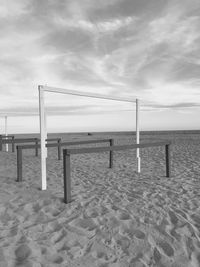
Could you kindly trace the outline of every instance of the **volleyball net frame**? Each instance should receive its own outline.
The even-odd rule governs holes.
[[[41,189],[46,191],[47,187],[47,169],[46,165],[47,151],[46,143],[47,135],[47,129],[45,105],[45,92],[56,93],[61,94],[78,96],[85,97],[115,101],[134,103],[136,104],[136,144],[140,144],[140,140],[139,117],[139,99],[137,98],[132,99],[132,98],[119,97],[115,97],[107,95],[88,92],[82,92],[77,90],[73,90],[53,87],[41,85],[38,85],[39,97],[39,109],[40,131],[40,137],[41,143],[40,141],[41,151]],[[140,153],[139,148],[136,149],[137,167],[137,172],[140,173],[141,166],[140,157]]]

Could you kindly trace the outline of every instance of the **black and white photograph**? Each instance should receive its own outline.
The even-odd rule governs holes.
[[[200,0],[17,0],[0,0],[0,222],[0,267],[200,267]]]

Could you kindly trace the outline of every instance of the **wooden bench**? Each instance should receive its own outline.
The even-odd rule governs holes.
[[[71,202],[71,174],[70,161],[71,155],[79,154],[92,153],[100,153],[108,151],[110,152],[117,151],[132,149],[142,148],[153,147],[161,146],[165,146],[165,152],[166,172],[166,176],[169,177],[171,176],[170,157],[170,148],[171,142],[169,141],[160,141],[162,142],[148,143],[139,144],[127,145],[114,146],[106,147],[102,147],[84,148],[64,149],[63,152],[63,169],[64,189],[64,201],[66,204]],[[113,164],[108,166],[112,169]],[[113,161],[113,153],[112,155],[112,161]]]
[[[10,139],[2,139],[0,143],[0,147],[2,148],[2,144],[12,144],[12,152],[15,152],[15,146],[13,145],[18,144],[29,143],[33,143],[37,144],[37,143],[39,139],[37,138],[14,138]]]
[[[113,147],[114,141],[113,139],[105,139],[87,140],[73,141],[61,142],[61,138],[60,140],[59,138],[57,143],[47,143],[46,146],[47,148],[56,147],[58,148],[58,160],[62,159],[61,158],[61,147],[75,145],[90,144],[105,143],[109,143],[111,147],[112,145]],[[38,156],[38,149],[40,149],[40,146],[38,142],[37,144],[33,145],[21,145],[17,146],[17,182],[21,182],[22,180],[23,165],[22,158],[22,151],[24,150],[31,149],[35,149]],[[110,155],[109,160],[111,168],[112,167],[113,161],[113,153],[114,152],[110,151]],[[47,141],[51,140],[52,141],[54,139],[47,139]],[[38,141],[39,143],[39,138]]]
[[[38,156],[38,149],[37,145],[39,144],[40,140],[39,138],[14,138],[14,136],[7,136],[13,139],[9,139],[1,138],[1,135],[0,138],[0,150],[2,150],[2,144],[10,144],[11,142],[12,146],[12,152],[15,152],[15,144],[31,143],[35,143],[35,156]],[[47,138],[46,140],[47,142],[54,141],[61,142],[61,138]]]

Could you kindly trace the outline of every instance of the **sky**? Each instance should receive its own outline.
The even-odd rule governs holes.
[[[140,98],[141,108],[141,130],[200,129],[200,0],[109,0],[105,1],[81,0],[0,0],[0,31],[1,35],[0,44],[1,55],[0,60],[0,114],[38,113],[38,85],[44,85],[121,97]],[[135,130],[135,108],[132,104],[110,101],[106,101],[46,93],[45,98],[45,104],[49,113],[48,120],[48,131],[84,131]],[[39,132],[39,125],[38,116],[28,117],[12,117],[8,118],[9,132]],[[0,121],[0,127],[4,129],[4,122],[3,117]]]

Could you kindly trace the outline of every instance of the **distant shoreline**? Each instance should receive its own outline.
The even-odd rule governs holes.
[[[85,136],[100,135],[135,135],[136,132],[134,131],[108,131],[106,132],[68,132],[52,133],[48,133],[48,135],[70,135],[68,136],[77,135]],[[162,131],[156,130],[158,131],[142,131],[141,130],[140,135],[157,135],[178,134],[200,134],[200,130],[160,130]],[[38,136],[41,134],[37,133],[16,133],[18,134],[12,133],[13,135],[20,136],[24,135],[33,136]]]

